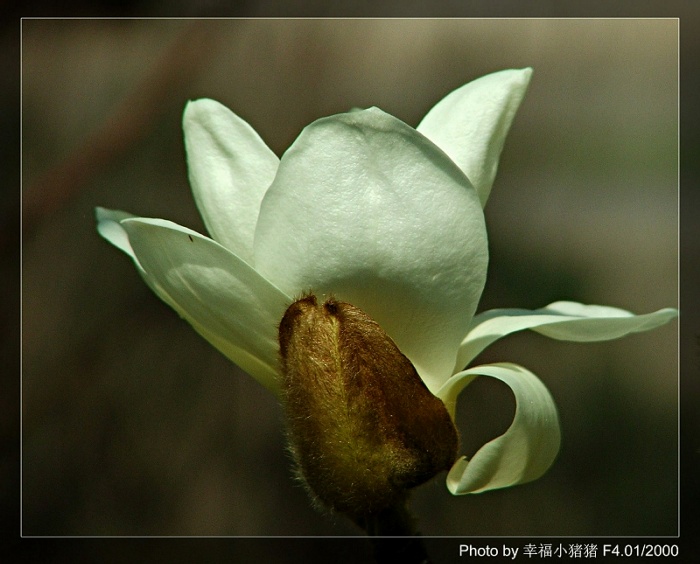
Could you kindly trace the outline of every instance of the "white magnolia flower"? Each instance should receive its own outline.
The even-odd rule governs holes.
[[[462,494],[510,486],[538,478],[549,468],[559,450],[560,434],[555,402],[541,381],[524,367],[506,363],[465,368],[487,345],[512,332],[529,329],[556,339],[579,341],[607,340],[660,326],[678,314],[672,308],[638,316],[619,309],[560,301],[535,311],[504,309],[474,315],[485,283],[488,257],[483,207],[487,201],[506,134],[530,81],[531,69],[501,71],[473,81],[443,98],[415,129],[377,108],[324,117],[307,126],[279,160],[246,121],[215,101],[204,99],[188,103],[183,118],[190,179],[194,196],[211,238],[166,220],[137,217],[118,211],[97,209],[98,233],[130,256],[147,284],[212,344],[276,395],[280,392],[277,328],[287,307],[304,292],[333,295],[362,309],[381,325],[415,367],[430,391],[443,400],[453,418],[457,396],[478,374],[502,380],[513,390],[517,404],[514,421],[506,433],[485,445],[470,459],[458,459],[446,479],[451,493]]]

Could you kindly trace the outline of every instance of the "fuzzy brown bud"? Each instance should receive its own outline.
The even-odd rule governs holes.
[[[283,385],[291,446],[302,477],[317,498],[326,505],[353,518],[375,514],[404,500],[409,490],[451,466],[457,457],[458,438],[456,429],[443,403],[428,390],[413,366],[379,325],[356,306],[330,299],[319,305],[315,296],[309,295],[293,303],[287,310],[279,326],[279,337],[283,371]]]

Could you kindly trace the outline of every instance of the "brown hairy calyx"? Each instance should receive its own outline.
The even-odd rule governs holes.
[[[304,481],[323,504],[356,520],[380,512],[405,501],[409,490],[450,467],[457,457],[458,437],[454,424],[443,403],[428,390],[413,366],[379,325],[360,309],[350,304],[330,299],[321,304],[314,295],[308,295],[294,302],[285,313],[279,327],[279,339],[282,361],[284,398],[292,450]]]

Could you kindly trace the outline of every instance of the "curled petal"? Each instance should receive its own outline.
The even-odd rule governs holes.
[[[280,161],[249,124],[218,102],[206,98],[187,103],[183,119],[189,176],[195,200],[207,228],[212,238],[231,250],[238,256],[251,264],[254,232],[261,200],[273,179]]]
[[[584,342],[589,342],[615,339],[632,333],[650,330],[666,323],[678,315],[677,309],[665,308],[649,314],[637,315],[625,310],[606,306],[586,305],[575,302],[559,301],[537,310],[513,309],[495,309],[484,312],[474,317],[469,330],[460,347],[455,370],[459,370],[465,366],[490,344],[502,337],[514,332],[530,329],[554,339]]]
[[[289,295],[311,290],[318,295],[332,293],[337,299],[356,305],[377,321],[410,360],[433,392],[451,375],[458,347],[484,287],[488,256],[484,218],[476,192],[462,172],[434,144],[406,124],[376,108],[322,118],[308,126],[282,158],[275,180],[263,199],[255,239],[255,269]]]
[[[437,145],[463,170],[478,192],[482,206],[486,204],[497,170],[499,158],[511,123],[529,85],[532,69],[526,68],[519,70],[505,70],[481,77],[453,91],[432,108],[418,126],[418,130]]]
[[[455,495],[482,492],[528,482],[537,479],[545,473],[555,460],[560,446],[560,429],[558,416],[554,400],[545,386],[534,374],[522,367],[511,363],[499,363],[471,368],[453,376],[437,394],[445,403],[453,415],[458,393],[478,375],[490,376],[507,384],[515,395],[516,407],[513,422],[505,433],[481,447],[469,461],[466,457],[459,458],[447,475],[447,487]]]
[[[277,326],[287,306],[291,300],[261,276],[247,264],[218,243],[191,230],[165,220],[141,218],[125,218],[120,220],[118,215],[102,210],[98,229],[105,238],[129,254],[137,264],[142,276],[155,293],[192,325],[194,329],[225,355],[274,393],[279,393]]]

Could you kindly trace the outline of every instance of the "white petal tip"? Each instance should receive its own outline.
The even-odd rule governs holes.
[[[123,220],[133,217],[131,214],[117,210],[112,210],[100,207],[95,207],[95,213],[97,224],[97,231],[102,237],[121,250],[135,259],[135,255],[129,240],[128,235],[120,223]]]

